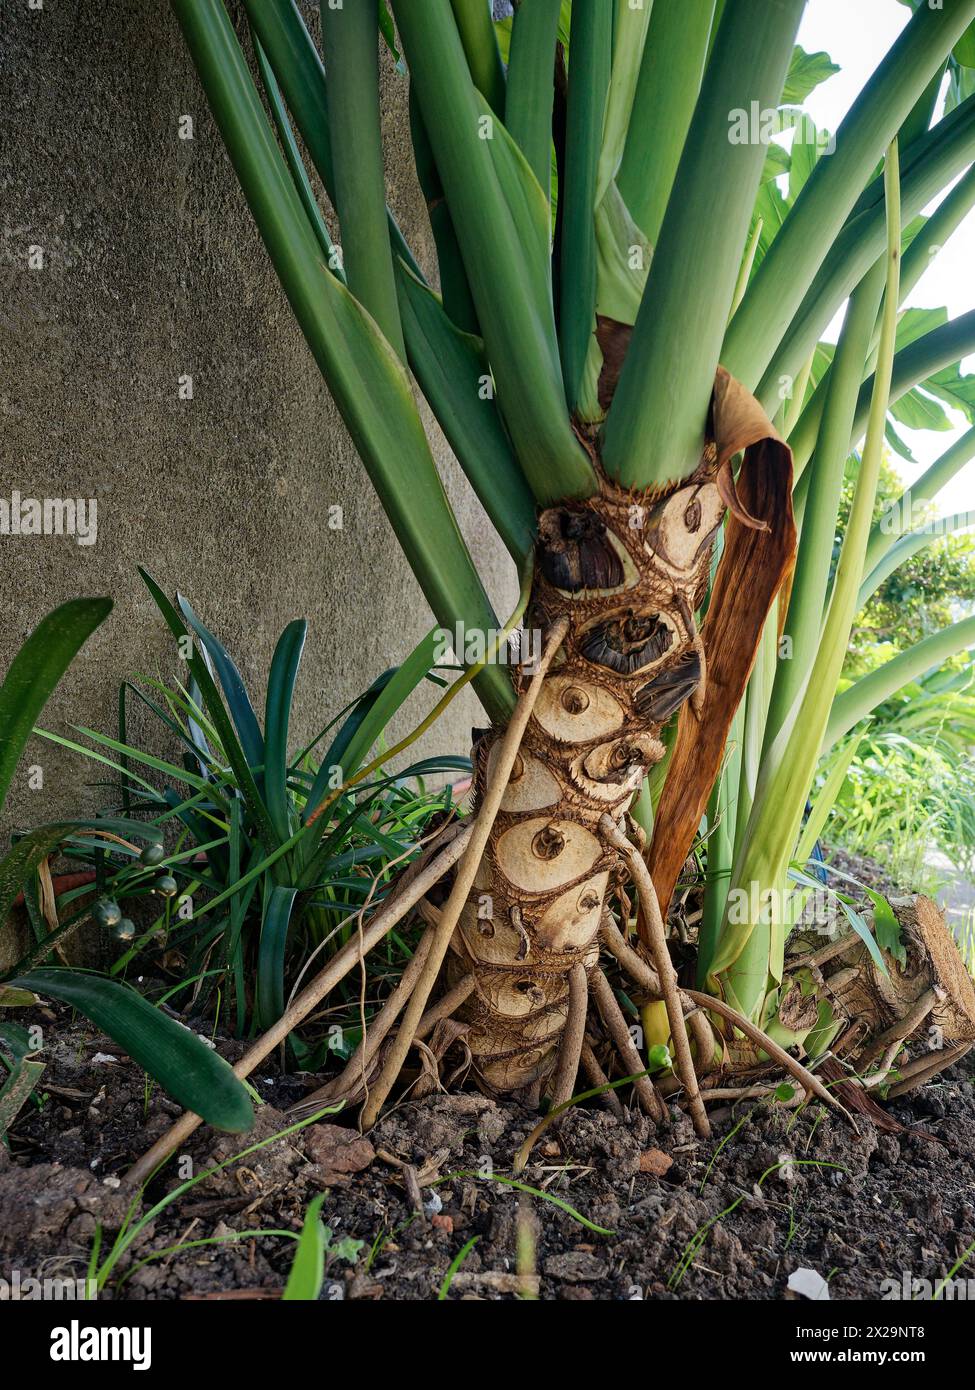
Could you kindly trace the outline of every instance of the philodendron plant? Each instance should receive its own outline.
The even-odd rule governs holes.
[[[487,0],[410,0],[322,2],[320,50],[294,0],[243,0],[254,56],[249,63],[222,0],[172,0],[213,114],[282,285],[438,623],[484,633],[499,626],[443,491],[414,396],[414,378],[519,570],[535,559],[526,627],[539,630],[542,656],[535,669],[488,664],[475,683],[492,725],[475,741],[475,819],[445,903],[424,908],[431,926],[420,953],[343,1079],[346,1095],[378,1066],[364,1117],[375,1117],[439,988],[435,1016],[459,1014],[480,1086],[568,1099],[580,1066],[599,1082],[602,1041],[612,1039],[628,1072],[642,1069],[599,955],[608,949],[660,1025],[700,1129],[706,1126],[696,1078],[734,1062],[742,1040],[779,1061],[847,1033],[851,1015],[814,960],[786,980],[787,891],[820,758],[895,689],[975,640],[975,619],[938,634],[833,698],[859,595],[898,538],[870,527],[888,410],[937,397],[971,411],[974,395],[956,363],[975,346],[975,315],[901,334],[900,299],[975,201],[975,179],[966,174],[929,219],[921,211],[975,160],[975,97],[969,96],[975,0],[920,5],[834,135],[804,131],[797,106],[834,65],[794,45],[805,0],[524,0],[497,26]],[[928,1001],[952,1039],[975,1035],[975,995],[937,930],[914,931],[900,969],[899,929],[867,931],[848,940],[887,984],[857,994],[855,1038],[870,1051],[915,1030],[918,1000]],[[417,177],[427,200],[438,265],[425,275],[386,206],[379,115],[379,36],[402,47]],[[675,879],[707,817],[708,896],[699,941],[699,993],[677,989],[664,930]],[[838,563],[832,557],[845,465],[856,450],[857,490]],[[975,451],[969,438],[925,477],[932,497]],[[835,352],[819,338],[848,298],[849,307]],[[308,155],[335,213],[327,225],[303,159]],[[944,72],[950,71],[948,109],[932,122]],[[799,124],[791,154],[767,136]],[[644,1078],[640,1098],[659,1114],[659,1091]],[[384,1060],[379,1045],[403,1013]],[[860,979],[868,966],[834,957]]]
[[[47,926],[20,962],[0,976],[0,1137],[6,1131],[44,1068],[35,1058],[40,1048],[31,1030],[11,1018],[12,1012],[36,1002],[40,994],[77,1008],[114,1040],[174,1097],[221,1129],[247,1130],[254,1120],[249,1094],[226,1062],[187,1028],[147,1002],[134,990],[93,973],[44,964],[63,940],[94,912],[91,904],[59,924],[48,861],[63,845],[126,845],[134,857],[147,851],[149,864],[157,862],[163,834],[157,827],[126,819],[101,818],[90,821],[62,821],[44,825],[19,836],[0,860],[0,931],[7,926],[16,899],[40,874],[45,885]],[[112,609],[110,598],[91,598],[66,602],[41,620],[13,658],[0,689],[0,805],[1,809],[37,716],[79,650]]]

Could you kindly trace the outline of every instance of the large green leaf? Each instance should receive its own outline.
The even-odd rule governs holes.
[[[509,132],[521,149],[543,192],[548,192],[551,174],[552,122],[554,94],[554,65],[561,0],[535,0],[532,4],[519,6],[512,25],[509,20],[510,41],[504,119]],[[499,26],[499,37],[507,32]]]
[[[837,130],[835,152],[819,162],[803,190],[790,218],[759,268],[729,328],[722,355],[722,363],[752,391],[763,380],[790,325],[832,245],[886,149],[975,12],[975,0],[944,0],[944,8],[920,10],[898,37]],[[871,264],[882,251],[882,234],[867,261]],[[799,355],[805,361],[811,346],[807,344]],[[910,167],[905,159],[905,184]],[[781,370],[794,375],[788,364]]]
[[[286,294],[412,568],[438,620],[448,626],[459,620],[480,631],[497,625],[493,611],[449,505],[427,442],[405,368],[369,314],[322,263],[321,251],[263,109],[227,14],[218,0],[173,0],[174,8],[238,176]],[[493,714],[503,716],[512,706],[503,673],[495,666],[485,668],[476,687]],[[274,36],[261,29],[261,41],[284,87],[272,43]],[[250,14],[258,28],[259,11],[271,17],[282,7],[267,2]]]
[[[42,618],[15,656],[0,687],[0,807],[4,800],[19,759],[40,713],[57,684],[86,640],[111,611],[112,601],[108,598],[70,600]]]
[[[370,314],[393,349],[405,360],[386,213],[381,137],[377,30],[379,7],[365,3],[336,7],[326,4],[320,8],[323,47],[328,78],[327,97],[334,184],[334,200],[341,228],[344,265],[349,290]]]
[[[407,333],[411,364],[421,387],[472,487],[519,567],[534,542],[536,505],[516,458],[495,403],[493,389],[481,339],[464,332],[450,320],[439,299],[399,261],[397,278],[401,313]]]
[[[839,66],[833,62],[828,53],[822,51],[808,52],[799,45],[795,45],[792,58],[782,94],[782,102],[788,104],[801,104],[819,85],[841,70]]]
[[[552,302],[550,266],[550,204],[523,155],[473,83],[448,0],[398,0],[393,6],[425,125],[454,222],[498,394],[498,403],[523,469],[538,503],[546,505],[568,496],[588,496],[596,490],[596,477],[571,428],[562,380]]]
[[[31,990],[76,1008],[123,1048],[136,1063],[151,1075],[179,1104],[201,1116],[208,1123],[222,1130],[241,1132],[251,1128],[254,1118],[249,1095],[226,1061],[183,1025],[160,1011],[133,990],[103,977],[60,968],[41,968],[11,981],[14,986]]]
[[[617,180],[622,199],[652,247],[656,244],[700,88],[715,9],[715,0],[685,0],[681,3],[650,6],[649,25],[642,52],[640,71]]]
[[[696,106],[653,257],[640,310],[603,431],[602,454],[607,472],[626,487],[661,485],[689,475],[699,464],[717,367],[765,158],[765,146],[748,131],[735,132],[730,120],[737,111],[746,121],[751,108],[776,109],[803,9],[802,0],[777,0],[776,4],[753,6],[746,0],[727,0],[717,40]],[[714,209],[721,208],[721,235],[715,235]]]

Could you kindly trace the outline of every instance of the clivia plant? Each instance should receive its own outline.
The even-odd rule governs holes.
[[[31,917],[36,936],[26,955],[0,977],[0,1137],[5,1132],[36,1084],[44,1065],[35,1059],[39,1048],[30,1030],[9,1017],[7,1012],[36,1003],[38,996],[49,997],[78,1010],[115,1041],[172,1096],[219,1128],[237,1132],[251,1127],[254,1114],[247,1091],[226,1062],[186,1027],[149,1003],[133,989],[94,973],[46,964],[63,940],[90,916],[105,930],[117,930],[123,921],[117,903],[104,897],[80,905],[65,921],[58,922],[48,859],[66,847],[125,847],[129,856],[150,868],[162,858],[162,831],[127,818],[101,818],[88,821],[62,821],[38,827],[18,837],[0,860],[0,926],[6,925],[17,897],[40,879],[46,886],[46,918]],[[14,657],[0,686],[0,802],[2,806],[37,717],[74,657],[113,607],[109,598],[68,601],[42,619]]]

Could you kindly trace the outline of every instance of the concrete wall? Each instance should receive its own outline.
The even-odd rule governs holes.
[[[0,537],[0,668],[42,615],[66,597],[110,593],[116,605],[48,706],[43,723],[62,732],[70,721],[111,730],[118,680],[136,671],[176,674],[177,661],[135,567],[146,564],[169,593],[179,586],[237,657],[256,702],[277,633],[296,615],[311,619],[309,643],[300,683],[298,738],[312,731],[417,641],[432,620],[271,271],[168,5],[135,0],[9,0],[0,23],[0,111],[4,129],[0,173],[0,418],[3,437],[0,496],[97,498],[98,544],[81,547],[72,537]],[[389,200],[422,265],[430,267],[432,242],[410,157],[405,84],[384,56],[383,99]],[[1,830],[95,809],[104,794],[85,787],[93,772],[81,759],[35,741],[28,760],[44,767],[44,789],[29,792],[23,774],[15,783]],[[510,563],[435,427],[433,448],[459,519],[500,613],[511,611],[517,588]],[[471,722],[484,722],[476,698],[466,693],[421,747],[466,752]],[[344,530],[326,529],[327,508],[344,508]],[[179,399],[179,377],[193,376],[193,400]],[[193,116],[194,139],[179,139],[179,120]],[[409,726],[428,704],[415,700],[400,727]],[[31,269],[29,247],[42,247],[43,266]]]

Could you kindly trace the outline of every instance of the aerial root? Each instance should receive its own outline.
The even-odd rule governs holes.
[[[459,1008],[475,989],[474,974],[465,975],[431,1006],[430,1001],[463,906],[468,898],[548,667],[565,637],[568,621],[562,618],[548,633],[544,652],[500,742],[496,768],[471,825],[450,830],[453,838],[431,858],[434,845],[401,876],[367,926],[349,939],[294,999],[270,1030],[254,1042],[232,1069],[240,1079],[247,1077],[413,908],[428,925],[410,962],[340,1075],[293,1107],[292,1115],[307,1115],[322,1106],[365,1093],[360,1127],[372,1127],[399,1076],[410,1049]],[[693,990],[679,988],[656,895],[640,850],[607,815],[599,824],[603,839],[621,855],[639,892],[639,931],[653,964],[634,951],[606,912],[600,932],[604,945],[649,998],[664,1000],[675,1053],[675,1071],[699,1137],[711,1133],[687,1032],[693,1035],[702,1075],[715,1070],[716,1033],[707,1015],[719,1015],[749,1038],[809,1092],[851,1118],[819,1080],[762,1031],[722,1001]],[[649,1116],[660,1124],[668,1121],[667,1105],[646,1070],[609,981],[597,965],[588,975],[581,961],[568,972],[569,1004],[550,1090],[553,1106],[569,1101],[580,1069],[595,1088],[611,1086],[586,1034],[588,1000],[591,995],[604,1028],[633,1081],[636,1097]],[[199,1116],[187,1111],[132,1167],[125,1176],[128,1184],[142,1184],[202,1123]],[[453,882],[443,907],[434,907],[426,895],[453,870]],[[623,1109],[614,1091],[606,1090],[600,1100],[620,1117]],[[934,1074],[968,1049],[956,1049],[914,1083]]]
[[[776,1043],[764,1032],[725,1002],[695,990],[685,988],[679,991],[682,1008],[688,1012],[688,1022],[694,1024],[692,1010],[700,1010],[699,1019],[709,1011],[719,1015],[744,1034],[797,1081],[807,1093],[814,1095],[852,1120],[848,1113],[817,1077]],[[607,947],[634,981],[653,998],[663,997],[657,974],[625,941],[615,924],[605,914],[600,935]],[[701,1045],[713,1048],[713,1035]]]
[[[368,1130],[374,1124],[402,1068],[437,980],[462,909],[467,900],[516,761],[523,736],[549,666],[566,635],[569,625],[568,618],[561,618],[547,634],[545,647],[527,688],[519,698],[500,745],[495,773],[486,789],[477,818],[457,868],[451,889],[436,926],[433,942],[405,1009],[402,1022],[362,1111],[361,1127]]]
[[[604,815],[599,823],[603,839],[620,853],[628,867],[639,894],[638,920],[642,928],[641,934],[650,951],[666,1010],[675,1052],[675,1069],[685,1091],[696,1134],[701,1138],[710,1137],[710,1126],[700,1094],[681,1001],[676,972],[667,946],[665,929],[651,876],[641,853],[620,830],[609,815]]]
[[[927,1082],[965,1056],[975,1045],[971,1042],[964,1042],[952,1047],[918,1058],[899,1069],[900,1080],[887,1092],[887,1099],[893,1099],[909,1093]]]
[[[658,1123],[667,1123],[668,1117],[666,1106],[649,1076],[645,1075],[646,1068],[633,1040],[624,1016],[607,978],[597,966],[590,975],[589,988],[605,1027],[628,1072],[636,1078],[633,1083],[635,1093],[645,1113]]]
[[[600,1090],[599,1100],[619,1119],[624,1119],[623,1107],[614,1089],[610,1089],[610,1080],[602,1068],[589,1040],[584,1038],[581,1049],[580,1058],[582,1070],[592,1087]]]
[[[579,961],[569,973],[569,997],[568,1014],[562,1035],[554,1078],[551,1089],[551,1105],[553,1109],[568,1102],[574,1093],[585,1037],[588,997],[588,982],[584,965]]]

